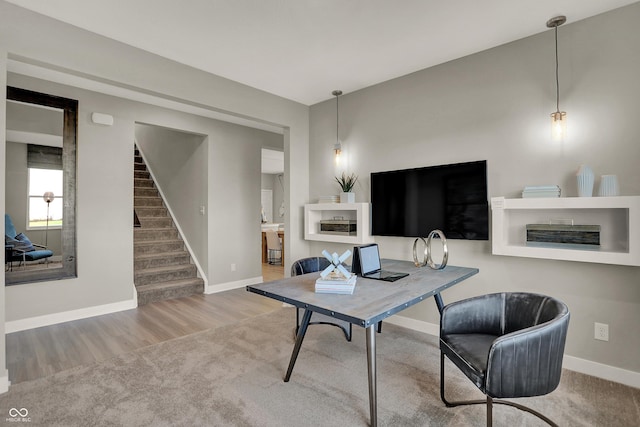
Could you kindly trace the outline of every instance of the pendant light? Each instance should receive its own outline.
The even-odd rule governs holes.
[[[340,165],[342,152],[342,146],[339,137],[339,102],[338,97],[344,93],[340,90],[333,90],[332,95],[336,97],[336,142],[333,149],[335,158],[335,162],[336,166]]]
[[[554,28],[555,36],[555,66],[556,88],[556,111],[550,114],[551,122],[552,141],[561,141],[566,137],[567,125],[567,121],[566,112],[559,110],[559,88],[558,65],[558,27],[566,22],[566,16],[557,16],[548,20],[546,24],[547,28]]]

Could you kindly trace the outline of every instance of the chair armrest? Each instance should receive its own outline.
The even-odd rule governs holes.
[[[471,334],[478,333],[496,335],[500,335],[503,326],[504,310],[504,294],[490,294],[471,298],[449,304],[443,308],[440,325],[440,335],[457,334]]]
[[[544,395],[554,390],[558,385],[560,380],[565,343],[570,314],[566,312],[550,321],[501,336],[495,340],[489,352],[486,375],[485,390],[491,397],[518,397]]]

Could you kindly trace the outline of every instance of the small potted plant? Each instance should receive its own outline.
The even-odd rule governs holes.
[[[342,189],[342,193],[340,195],[340,203],[355,203],[355,195],[352,191],[358,178],[355,173],[347,175],[344,171],[340,177],[334,177]]]

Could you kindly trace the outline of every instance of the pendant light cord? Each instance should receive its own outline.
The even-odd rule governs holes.
[[[555,67],[556,79],[556,98],[557,112],[559,112],[559,78],[558,51],[558,28],[556,25],[555,30],[555,61],[556,69]]]
[[[340,143],[339,142],[339,104],[338,97],[339,99],[339,94],[337,94],[336,97],[336,144]]]

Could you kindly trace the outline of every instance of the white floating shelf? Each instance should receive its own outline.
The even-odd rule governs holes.
[[[304,208],[305,214],[305,240],[353,244],[357,245],[360,244],[372,243],[373,239],[370,232],[371,216],[370,203],[319,203],[317,204],[306,204]],[[329,234],[320,233],[320,221],[332,219],[337,217],[341,217],[346,220],[357,220],[357,234],[353,236]]]
[[[491,198],[492,218],[492,254],[500,255],[610,264],[640,266],[640,196],[619,196],[615,197],[530,198],[516,199],[506,199],[502,197]],[[526,246],[526,224],[547,222],[559,219],[571,219],[576,224],[601,225],[601,247],[594,249],[530,246]]]

